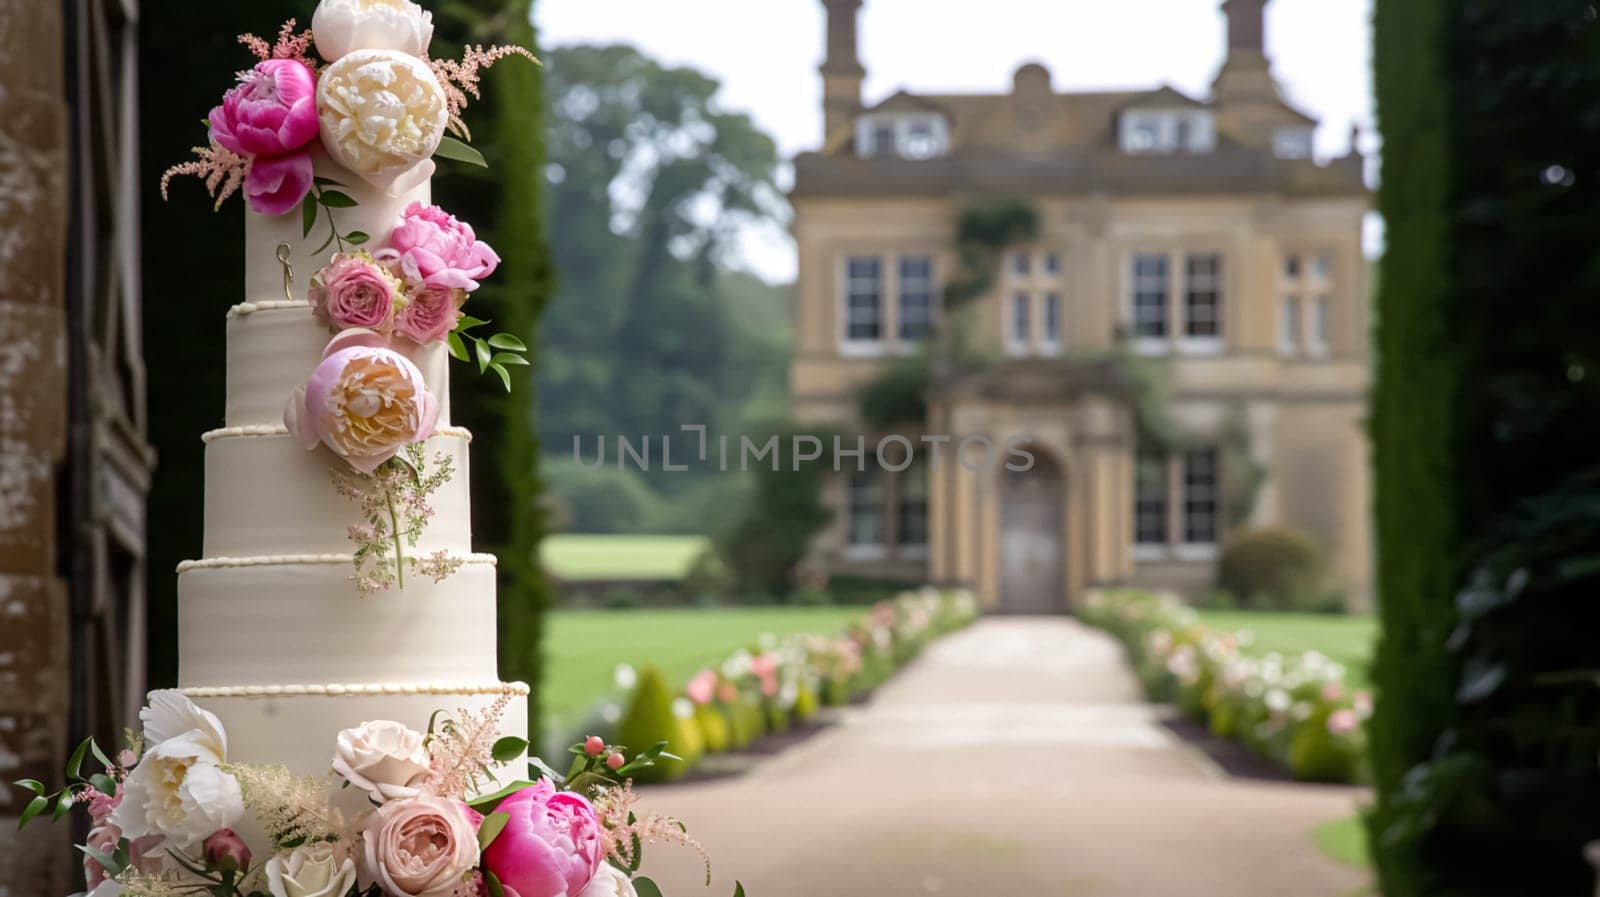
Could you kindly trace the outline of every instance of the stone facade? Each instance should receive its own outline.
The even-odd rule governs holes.
[[[922,352],[924,331],[960,332],[965,360],[935,364],[924,434],[909,434],[924,462],[900,472],[845,470],[829,484],[826,500],[840,513],[815,544],[816,558],[832,572],[968,583],[996,610],[1059,611],[1086,585],[1143,584],[1201,591],[1212,581],[1215,555],[1229,528],[1288,523],[1320,536],[1351,601],[1361,603],[1369,591],[1368,464],[1364,424],[1368,375],[1368,273],[1361,246],[1361,224],[1370,202],[1358,153],[1319,162],[1311,157],[1312,119],[1279,96],[1264,46],[1263,0],[1229,0],[1228,55],[1211,98],[1191,98],[1169,87],[1112,93],[1061,93],[1036,63],[1019,68],[1010,93],[991,95],[896,94],[873,106],[850,100],[836,80],[828,82],[829,123],[821,149],[798,157],[793,199],[799,264],[791,386],[798,419],[861,432],[858,391],[898,359]],[[954,233],[964,209],[998,196],[1022,201],[1038,219],[1037,239],[1004,252],[991,290],[955,313],[942,309],[937,297],[962,264]],[[1026,436],[1032,471],[934,459],[929,436],[987,437],[1001,455],[1012,437]],[[1163,383],[1176,438],[1158,456],[1137,433],[1142,390],[1117,365],[1148,371],[1147,381]],[[855,50],[838,36],[853,35],[857,3],[827,2],[830,41],[823,73],[860,70]],[[858,108],[848,127],[833,112]]]

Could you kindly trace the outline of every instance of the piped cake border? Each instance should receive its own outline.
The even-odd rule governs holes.
[[[224,698],[235,697],[256,698],[279,697],[349,697],[383,695],[403,696],[412,695],[494,695],[507,694],[518,697],[528,696],[532,690],[525,682],[497,682],[479,683],[353,683],[228,686],[197,686],[176,689],[184,695],[193,698]]]

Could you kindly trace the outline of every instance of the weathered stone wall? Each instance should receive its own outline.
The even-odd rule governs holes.
[[[64,93],[62,8],[59,3],[36,0],[0,0],[0,782],[28,776],[56,784],[63,760],[68,694],[68,598],[58,571],[56,475],[64,456],[67,420],[67,372],[64,289],[68,204],[68,110]],[[24,805],[22,792],[0,784],[0,897],[56,896],[74,889],[63,873],[68,866],[66,826],[35,825],[20,834],[12,821]]]

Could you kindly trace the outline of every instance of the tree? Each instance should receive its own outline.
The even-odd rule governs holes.
[[[541,385],[549,399],[540,411],[541,430],[557,449],[565,451],[575,435],[672,434],[683,424],[717,425],[730,420],[770,375],[762,372],[783,363],[782,356],[746,351],[752,341],[731,304],[728,276],[729,249],[742,223],[781,218],[784,206],[773,181],[778,160],[775,144],[744,115],[720,110],[716,104],[717,82],[693,69],[665,66],[624,45],[554,49],[547,57],[550,248],[563,280],[547,321]],[[657,488],[682,487],[680,478],[654,478]]]
[[[1586,111],[1600,107],[1600,29],[1588,4],[1571,0],[1529,4],[1508,0],[1379,0],[1375,21],[1378,110],[1385,138],[1381,203],[1390,246],[1382,264],[1373,431],[1382,636],[1374,669],[1379,699],[1371,727],[1377,804],[1371,819],[1375,860],[1386,895],[1579,894],[1591,885],[1580,845],[1600,836],[1600,693],[1591,682],[1600,660],[1592,635],[1600,619],[1593,545],[1600,534],[1600,488],[1592,448],[1600,434],[1600,395],[1593,386],[1600,349],[1600,255],[1592,237],[1600,228],[1600,119]]]

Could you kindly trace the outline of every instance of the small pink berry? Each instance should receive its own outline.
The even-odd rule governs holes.
[[[625,758],[620,752],[612,752],[606,759],[606,764],[608,768],[614,771],[620,769],[625,763]]]
[[[587,755],[592,756],[597,756],[605,751],[605,743],[603,739],[598,736],[591,736],[587,738],[584,744],[584,750]]]

